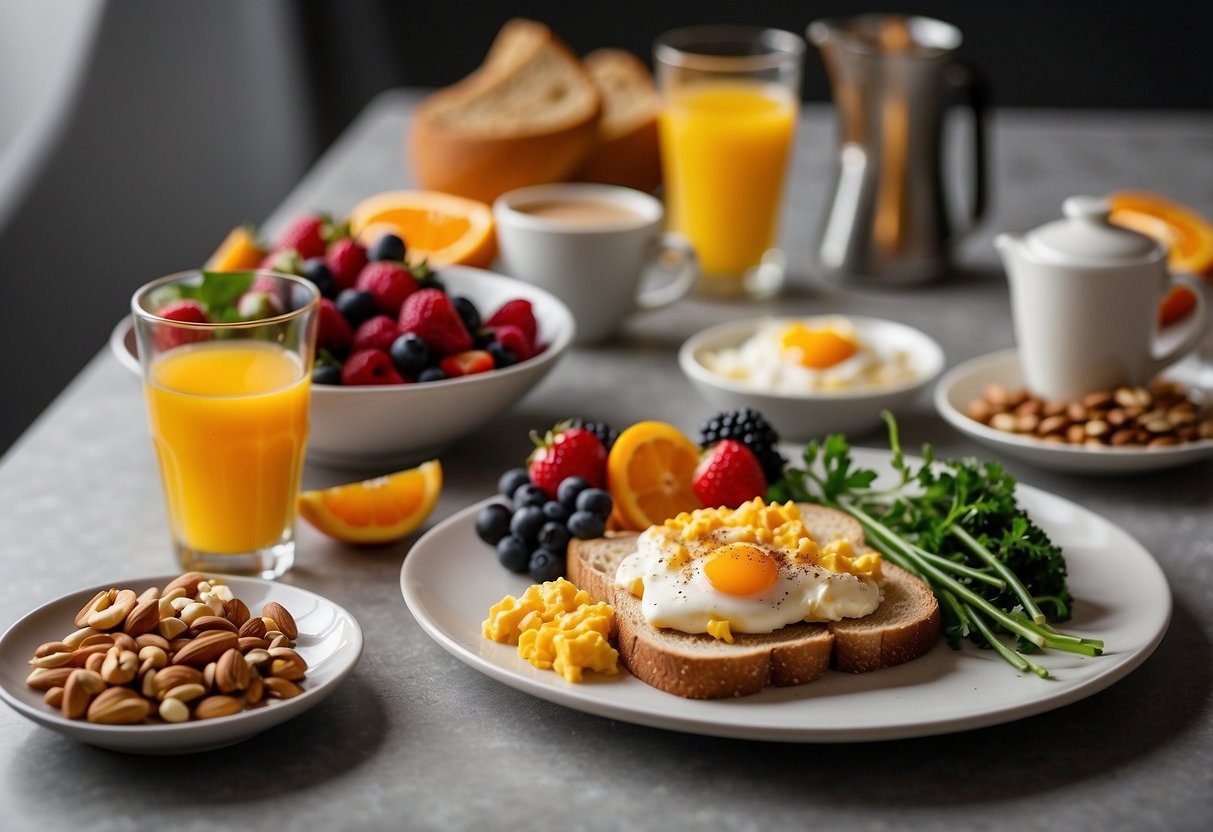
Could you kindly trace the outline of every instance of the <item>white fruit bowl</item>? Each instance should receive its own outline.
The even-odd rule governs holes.
[[[857,434],[879,427],[881,410],[888,409],[894,412],[910,404],[941,372],[945,364],[944,354],[938,343],[920,331],[895,321],[847,315],[861,341],[905,351],[914,373],[914,378],[887,386],[797,393],[768,392],[716,373],[703,362],[706,354],[741,345],[772,319],[749,319],[729,322],[701,331],[684,342],[679,353],[679,363],[683,372],[706,400],[717,408],[727,410],[750,407],[760,412],[785,441],[803,442],[837,432]],[[788,322],[808,318],[787,318]]]
[[[536,286],[484,270],[460,266],[442,267],[439,277],[451,294],[468,297],[486,317],[508,300],[519,298],[531,301],[538,325],[538,340],[547,347],[538,355],[507,368],[469,376],[419,384],[349,387],[318,385],[312,387],[308,460],[333,467],[367,469],[412,464],[434,456],[441,448],[473,432],[519,400],[544,378],[569,347],[576,328],[570,311],[559,299]],[[141,374],[132,324],[128,317],[116,326],[110,338],[111,350],[123,365],[137,375]]]

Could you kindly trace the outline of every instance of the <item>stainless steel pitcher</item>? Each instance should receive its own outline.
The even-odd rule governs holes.
[[[815,254],[817,268],[829,278],[889,285],[923,283],[947,273],[951,249],[959,234],[972,228],[984,213],[986,200],[984,90],[975,72],[952,57],[962,38],[956,26],[925,17],[871,14],[848,18],[816,21],[808,27],[808,39],[819,47],[831,82],[839,123],[839,140],[834,181]],[[948,214],[942,172],[942,141],[945,116],[952,102],[964,102],[973,110],[972,192],[966,218],[955,224]]]

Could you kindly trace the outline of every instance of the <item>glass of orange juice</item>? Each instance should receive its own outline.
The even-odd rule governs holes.
[[[173,540],[183,569],[276,577],[286,571],[294,561],[295,505],[304,463],[319,292],[313,284],[300,278],[263,271],[219,273],[193,271],[163,277],[137,290],[132,302],[151,436],[158,460]]]
[[[659,128],[669,226],[689,238],[697,251],[702,270],[700,288],[707,295],[764,297],[778,292],[784,281],[787,261],[777,244],[779,211],[798,111],[805,41],[794,33],[775,29],[741,26],[693,26],[666,32],[655,41],[654,51],[657,80],[662,99]]]

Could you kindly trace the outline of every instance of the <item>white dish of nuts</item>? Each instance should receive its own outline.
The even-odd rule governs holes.
[[[129,753],[170,754],[204,751],[237,743],[295,716],[323,701],[351,671],[362,653],[363,635],[358,623],[346,610],[311,592],[285,584],[234,576],[208,576],[189,573],[125,581],[68,594],[35,610],[11,626],[0,639],[0,698],[29,719],[89,744]]]
[[[1213,459],[1213,414],[1207,404],[1186,396],[1168,385],[1093,392],[1082,401],[1069,403],[1044,402],[1023,393],[1023,377],[1017,351],[1010,349],[973,359],[948,371],[935,387],[934,402],[939,413],[951,425],[978,442],[1039,467],[1062,472],[1095,475],[1117,475],[1148,472]]]

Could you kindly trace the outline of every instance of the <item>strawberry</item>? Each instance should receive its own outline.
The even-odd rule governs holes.
[[[157,316],[168,320],[186,323],[207,323],[209,319],[202,304],[192,299],[180,299],[169,302],[156,311]],[[161,325],[156,325],[155,340],[160,350],[166,350],[185,344],[209,340],[211,333]]]
[[[492,357],[486,350],[469,350],[441,358],[439,368],[450,378],[486,372],[495,368],[495,363]]]
[[[400,334],[395,319],[386,315],[376,315],[361,323],[354,332],[351,349],[356,352],[368,349],[376,349],[387,352],[395,339]]]
[[[406,381],[396,370],[387,353],[373,348],[353,353],[343,364],[341,372],[341,381],[343,385],[353,386],[364,385],[402,384]]]
[[[320,298],[317,316],[317,346],[331,351],[335,353],[343,353],[351,345],[353,338],[353,331],[345,318],[332,300],[327,298]]]
[[[704,506],[735,508],[755,497],[766,495],[767,483],[761,463],[751,450],[739,441],[727,438],[711,446],[702,456],[693,477],[692,487],[696,495]]]
[[[571,476],[581,476],[593,487],[601,487],[605,479],[607,453],[602,443],[595,434],[583,428],[570,427],[567,423],[559,423],[542,438],[536,432],[532,432],[531,437],[537,448],[528,459],[528,471],[531,481],[538,486],[553,500],[557,499],[557,489],[562,481]]]
[[[359,274],[367,263],[366,249],[353,238],[343,237],[330,245],[325,256],[325,262],[333,277],[338,291],[353,287]]]
[[[487,328],[493,333],[499,344],[513,352],[519,361],[529,358],[533,355],[533,346],[520,327],[510,324]]]
[[[420,289],[407,297],[400,310],[399,329],[401,333],[413,332],[422,339],[431,350],[440,354],[448,354],[462,352],[471,348],[472,338],[458,313],[454,308],[448,296],[440,289]]]
[[[284,274],[302,275],[302,269],[303,259],[295,249],[280,249],[266,255],[258,268]]]
[[[522,331],[533,350],[537,335],[537,325],[531,303],[523,299],[515,299],[507,302],[494,313],[485,323],[488,327],[511,325],[518,327]]]
[[[418,290],[419,284],[406,269],[398,263],[386,261],[371,262],[360,271],[354,285],[355,290],[368,292],[375,300],[377,307],[386,315],[397,316],[406,298]]]
[[[296,219],[287,229],[279,241],[277,249],[295,249],[303,260],[313,257],[324,257],[326,248],[325,235],[331,228],[331,224],[327,217],[317,214],[309,214]]]

